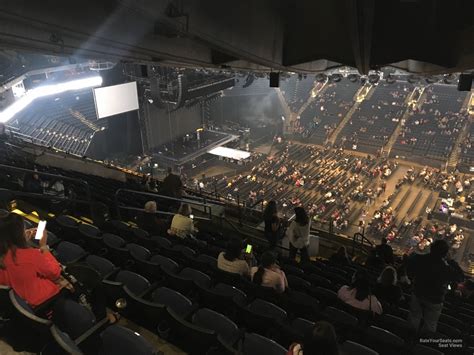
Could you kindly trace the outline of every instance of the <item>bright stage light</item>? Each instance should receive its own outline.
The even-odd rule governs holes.
[[[96,76],[87,78],[74,80],[67,82],[56,84],[41,86],[31,90],[27,91],[25,95],[16,101],[0,113],[0,122],[5,123],[11,119],[19,112],[32,103],[35,99],[43,97],[62,93],[67,91],[78,90],[102,85],[102,76]]]

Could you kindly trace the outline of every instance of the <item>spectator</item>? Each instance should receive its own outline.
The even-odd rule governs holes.
[[[346,265],[350,265],[351,263],[350,259],[347,253],[347,250],[345,246],[341,246],[336,253],[335,253],[329,258],[330,262],[337,264]]]
[[[138,221],[138,225],[143,229],[154,235],[161,235],[166,232],[166,228],[167,224],[166,221],[158,217],[156,213],[157,211],[157,205],[155,201],[149,201],[145,203],[144,212],[139,215]]]
[[[411,299],[409,319],[415,329],[419,330],[421,320],[423,319],[422,331],[435,332],[437,327],[438,320],[442,310],[444,299],[450,283],[455,283],[463,281],[464,276],[462,271],[457,263],[449,258],[449,246],[446,241],[440,239],[432,243],[430,249],[430,253],[422,255],[417,254],[411,255],[408,264],[408,274],[411,275],[414,281],[414,291]]]
[[[289,240],[289,259],[294,260],[298,251],[300,252],[301,260],[304,263],[309,262],[308,249],[309,244],[310,240],[309,238],[311,222],[304,208],[300,207],[296,207],[294,210],[295,214],[295,219],[291,223],[286,232]]]
[[[351,286],[345,285],[340,288],[338,292],[338,298],[342,300],[345,303],[355,308],[367,311],[371,311],[378,314],[382,314],[382,307],[376,296],[372,295],[371,292],[370,285],[365,272],[358,271],[353,275]]]
[[[34,173],[35,174],[29,174],[25,176],[23,186],[25,191],[28,192],[42,194],[43,192],[42,182],[41,181],[38,174]]]
[[[276,257],[274,253],[268,251],[263,254],[261,258],[261,265],[258,267],[252,267],[251,272],[251,277],[253,282],[257,284],[265,287],[269,287],[274,289],[278,292],[284,292],[288,286],[288,282],[285,274],[279,267],[276,262]]]
[[[296,355],[311,354],[324,355],[338,355],[339,353],[336,333],[334,327],[329,322],[323,321],[316,322],[312,332],[304,340],[302,344],[297,343],[293,343],[288,350],[287,355]]]
[[[177,214],[175,214],[172,220],[171,226],[169,230],[169,234],[174,235],[181,238],[185,238],[190,235],[192,235],[198,231],[195,227],[192,216],[192,212],[191,207],[187,204],[181,204]]]
[[[45,231],[43,236],[39,243],[39,249],[29,247],[28,242],[34,235],[34,230],[25,230],[23,218],[16,214],[4,210],[0,210],[0,284],[9,286],[33,308],[51,299],[60,292],[61,287],[57,281],[60,277],[61,273],[61,267],[59,263],[50,252],[47,243],[47,232]]]
[[[380,243],[376,248],[376,252],[378,256],[379,257],[387,264],[393,264],[394,262],[393,250],[391,246],[387,244],[387,239],[382,237],[381,241],[381,245]]]
[[[384,261],[378,256],[375,248],[374,248],[369,251],[369,254],[366,260],[365,264],[368,268],[375,269],[382,269],[382,268],[384,265]]]
[[[269,242],[271,248],[275,248],[280,235],[281,221],[278,215],[277,206],[276,201],[272,200],[273,201],[269,201],[264,211],[263,215],[265,227],[264,228],[264,233],[266,238]]]
[[[182,196],[183,184],[180,177],[178,175],[174,174],[172,168],[170,168],[172,167],[168,168],[168,174],[163,181],[160,188],[160,194],[171,197],[176,198],[181,198]]]
[[[65,197],[65,188],[62,180],[60,179],[59,179],[54,182],[54,183],[50,185],[48,190],[47,191],[48,194],[58,197],[63,198]]]
[[[386,266],[377,280],[377,283],[374,289],[374,293],[379,300],[386,302],[390,304],[397,305],[403,297],[402,289],[397,284],[397,271],[391,266]]]
[[[240,240],[236,239],[231,239],[228,243],[225,252],[221,252],[218,257],[217,262],[217,267],[221,270],[232,273],[240,274],[242,276],[250,276],[250,270],[249,263],[245,260],[242,259],[242,245]]]

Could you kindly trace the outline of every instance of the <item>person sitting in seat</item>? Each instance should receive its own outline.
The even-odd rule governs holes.
[[[144,212],[139,215],[138,221],[138,225],[143,229],[147,231],[152,235],[161,235],[165,233],[167,228],[166,225],[166,220],[160,219],[156,213],[157,211],[157,205],[155,201],[149,201],[145,203]]]
[[[285,274],[279,267],[276,262],[276,257],[274,253],[270,252],[265,252],[261,258],[261,262],[260,266],[256,267],[252,267],[251,272],[251,278],[253,282],[257,284],[265,287],[269,287],[274,289],[278,292],[284,292],[288,286],[288,282]]]
[[[377,280],[377,283],[374,289],[374,293],[377,297],[380,300],[394,305],[398,304],[403,297],[402,289],[396,284],[398,283],[397,272],[392,266],[387,266],[382,272]]]
[[[350,265],[351,263],[350,259],[347,253],[345,246],[341,246],[336,253],[335,253],[330,257],[329,261],[336,264],[345,265]]]
[[[192,235],[198,231],[195,227],[192,216],[192,211],[190,205],[183,203],[180,207],[177,214],[175,214],[172,220],[171,226],[167,233],[181,238],[185,238],[190,235]]]
[[[247,261],[242,258],[242,254],[245,256],[246,253],[242,253],[242,245],[241,241],[237,239],[231,239],[228,243],[225,252],[221,252],[218,257],[217,261],[217,265],[218,269],[228,272],[233,273],[239,274],[242,276],[250,276],[250,269],[249,264],[251,259],[247,257]],[[246,254],[250,255],[251,258],[251,254]]]
[[[368,311],[371,311],[378,314],[382,314],[382,307],[376,296],[372,295],[369,282],[366,273],[361,271],[357,271],[353,276],[351,285],[345,285],[340,288],[338,292],[338,298],[342,300],[345,303],[355,308]]]
[[[338,355],[339,351],[337,341],[336,331],[331,323],[324,321],[319,321],[315,323],[312,333],[306,337],[302,344],[296,343],[292,343],[286,355],[320,354],[327,355]]]
[[[35,229],[30,229],[25,231],[23,218],[17,214],[11,213],[5,210],[0,210],[0,284],[5,285],[10,287],[33,308],[49,300],[55,296],[60,292],[61,287],[58,282],[61,274],[61,267],[59,263],[51,253],[47,244],[47,232],[45,231],[39,242],[39,248],[35,248],[29,247],[28,241],[35,236]]]

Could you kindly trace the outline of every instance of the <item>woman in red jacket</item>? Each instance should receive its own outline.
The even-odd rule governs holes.
[[[45,231],[39,243],[39,248],[30,247],[28,243],[31,238],[34,237],[34,230],[25,230],[23,218],[16,214],[4,210],[0,210],[0,284],[5,285],[10,287],[31,306],[35,307],[49,300],[60,292],[61,287],[58,281],[60,277],[61,267],[59,263],[50,252],[47,243],[47,232]]]

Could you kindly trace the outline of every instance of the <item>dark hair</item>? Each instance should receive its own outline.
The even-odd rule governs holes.
[[[360,301],[362,301],[368,298],[371,293],[370,286],[368,279],[367,274],[365,271],[359,270],[354,274],[352,283],[351,284],[350,289],[355,289],[356,293],[355,298]]]
[[[229,261],[233,261],[239,258],[241,251],[242,244],[240,240],[236,239],[231,239],[227,244],[227,246],[224,254],[224,258]]]
[[[316,322],[311,335],[306,338],[303,343],[302,347],[305,354],[332,355],[338,355],[339,353],[337,342],[337,338],[335,330],[332,324],[326,321],[320,321]]]
[[[5,210],[0,210],[0,269],[4,269],[5,267],[3,260],[8,251],[11,250],[14,258],[15,258],[16,250],[17,248],[23,249],[28,247],[24,231],[25,230],[23,218],[19,215],[14,213],[10,213]]]
[[[347,259],[349,258],[347,252],[347,250],[345,246],[342,246],[337,250],[336,255],[347,258]]]
[[[397,280],[397,274],[396,270],[392,267],[390,266],[386,266],[380,275],[378,281],[384,286],[390,286],[396,284]]]
[[[449,251],[449,246],[447,242],[444,240],[440,239],[435,241],[431,244],[430,252],[430,256],[431,255],[435,257],[442,258],[446,257]]]
[[[258,268],[253,277],[253,282],[259,285],[261,285],[263,280],[263,276],[265,271],[265,268],[267,268],[276,263],[276,257],[274,253],[268,251],[264,253],[263,253],[261,257],[261,262]]]
[[[276,213],[277,215],[277,206],[276,201],[272,200],[270,201],[269,201],[263,213],[264,220],[268,220],[272,218]]]
[[[384,236],[381,240],[381,243],[382,245],[387,244],[387,240]]]
[[[304,208],[302,207],[297,207],[294,209],[295,215],[295,222],[299,224],[300,226],[304,226],[308,224],[309,222],[309,218]]]

